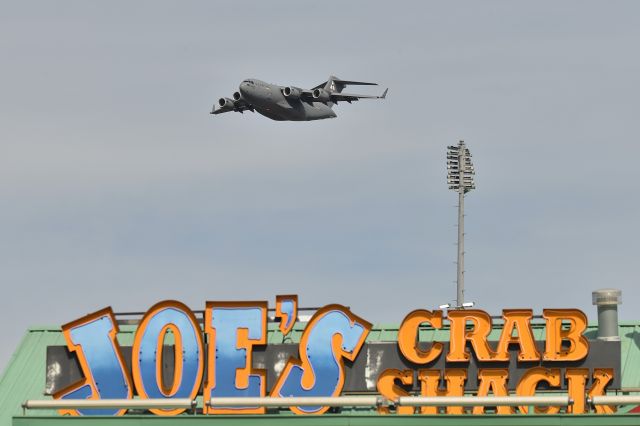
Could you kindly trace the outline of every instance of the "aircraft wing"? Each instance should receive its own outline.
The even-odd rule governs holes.
[[[338,79],[337,77],[331,76],[331,80],[326,81],[316,86],[311,89],[312,90],[325,87],[329,81],[332,81],[343,86],[350,85],[365,85],[370,86],[377,85],[377,83],[373,83],[357,81],[345,80]]]
[[[388,89],[384,89],[386,90],[380,96],[350,94],[342,93],[330,93],[331,101],[336,102],[336,103],[342,101],[351,102],[356,101],[362,99],[385,99],[388,91]]]
[[[387,88],[382,94],[378,96],[374,95],[366,95],[350,94],[334,92],[330,92],[328,101],[336,103],[341,102],[350,102],[357,101],[361,99],[382,99],[386,98],[388,90]],[[323,102],[317,99],[313,97],[313,91],[309,90],[303,90],[301,94],[301,99],[307,102]]]
[[[247,110],[254,112],[253,106],[249,104],[242,100],[236,100],[230,102],[216,108],[215,103],[210,114],[215,114],[213,115],[229,112],[238,112],[242,113]]]

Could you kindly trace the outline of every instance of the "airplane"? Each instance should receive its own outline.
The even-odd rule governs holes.
[[[309,121],[337,117],[332,107],[339,102],[346,102],[351,103],[360,99],[385,99],[388,89],[378,96],[347,94],[341,92],[347,85],[377,85],[377,83],[371,83],[343,80],[331,75],[328,80],[308,90],[292,86],[280,86],[268,83],[255,79],[246,79],[240,85],[238,90],[229,98],[219,98],[218,103],[218,109],[215,104],[210,114],[219,114],[233,111],[242,113],[246,111],[257,112],[266,117],[278,121]]]

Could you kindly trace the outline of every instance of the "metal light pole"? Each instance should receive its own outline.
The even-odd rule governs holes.
[[[450,189],[458,192],[458,241],[457,246],[458,250],[457,257],[457,287],[456,308],[460,309],[466,305],[464,301],[464,197],[466,193],[475,188],[474,178],[475,171],[471,161],[471,155],[469,151],[466,147],[464,141],[460,141],[457,146],[448,146],[447,157],[447,181]]]

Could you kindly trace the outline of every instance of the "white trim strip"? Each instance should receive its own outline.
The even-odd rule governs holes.
[[[500,397],[490,396],[480,397],[474,396],[452,397],[400,397],[395,401],[389,401],[378,395],[370,396],[310,397],[225,397],[211,398],[206,404],[212,407],[280,407],[303,406],[360,407],[374,407],[392,404],[403,406],[557,406],[569,406],[574,402],[567,396],[516,396]],[[170,409],[182,408],[191,409],[196,407],[196,401],[186,398],[166,399],[103,399],[93,400],[83,399],[27,400],[21,405],[25,409],[147,409],[153,408]],[[590,402],[595,405],[640,404],[640,396],[601,396],[592,398]]]
[[[480,397],[476,396],[448,397],[398,397],[397,404],[403,406],[521,406],[566,406],[573,403],[568,396],[509,396],[505,397],[487,396]]]
[[[593,405],[627,405],[640,404],[640,395],[611,395],[607,396],[594,396],[589,398],[589,402]]]
[[[182,408],[189,409],[195,407],[197,401],[186,398],[163,398],[161,399],[67,399],[45,400],[27,400],[21,405],[25,409],[127,409],[147,409],[151,408],[170,409]]]
[[[212,407],[279,407],[302,406],[321,406],[344,407],[350,406],[369,407],[380,405],[385,401],[384,398],[377,396],[342,396],[340,397],[223,397],[211,398],[206,404]]]

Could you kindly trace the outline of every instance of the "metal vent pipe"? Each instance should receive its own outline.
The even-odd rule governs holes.
[[[621,290],[610,288],[596,290],[592,292],[592,304],[597,306],[598,316],[598,340],[611,341],[620,341],[618,329],[618,310],[617,305],[622,304],[621,294]]]

